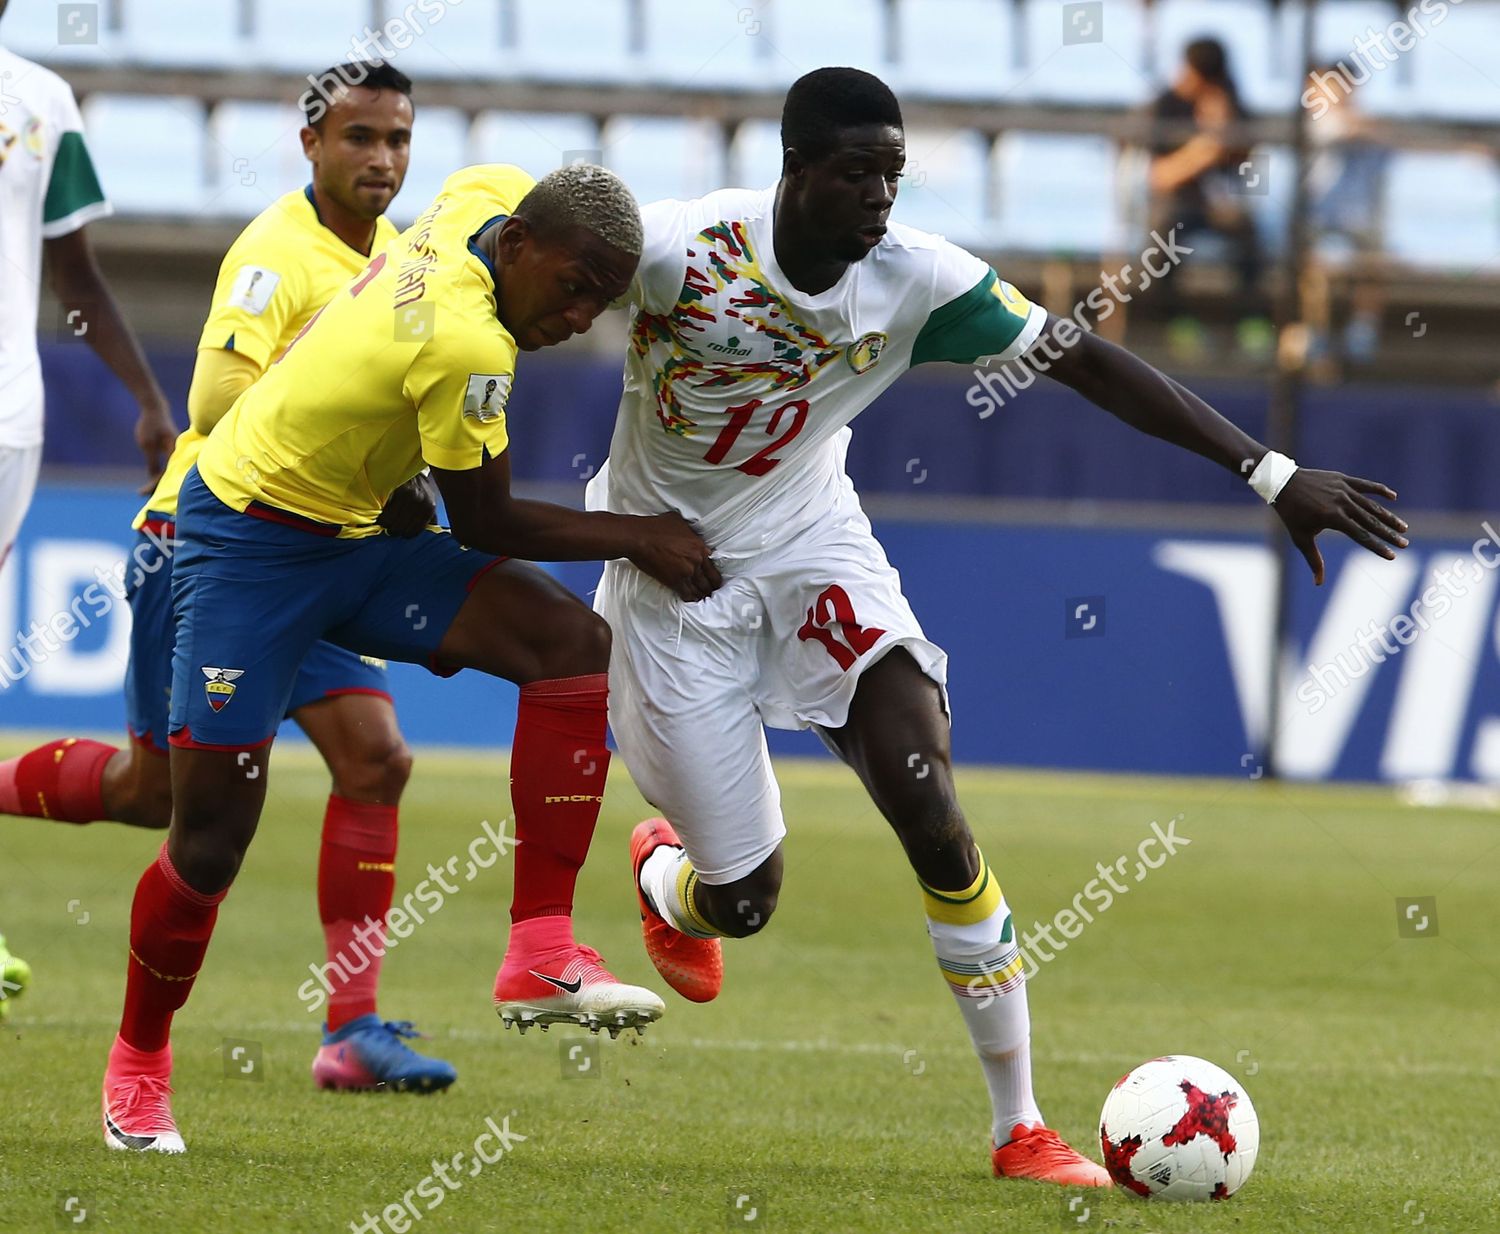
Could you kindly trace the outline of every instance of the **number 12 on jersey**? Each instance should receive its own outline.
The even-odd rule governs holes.
[[[775,454],[794,440],[805,426],[810,405],[807,399],[797,399],[778,407],[772,414],[764,432],[775,436],[788,412],[792,413],[788,426],[781,435],[748,458],[736,465],[736,469],[752,476],[763,476],[771,470],[782,460]],[[753,399],[747,402],[725,409],[729,420],[703,458],[711,464],[721,464],[764,400]]]

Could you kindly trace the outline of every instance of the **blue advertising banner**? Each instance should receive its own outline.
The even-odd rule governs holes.
[[[1272,553],[1259,537],[1174,530],[1112,530],[876,519],[876,526],[928,636],[949,650],[955,757],[968,762],[1177,774],[1255,775],[1263,757],[1271,708]],[[1294,648],[1280,674],[1280,769],[1295,778],[1386,780],[1469,778],[1500,782],[1500,620],[1496,620],[1500,530],[1477,520],[1472,537],[1457,541],[1418,541],[1395,562],[1386,562],[1325,537],[1329,582],[1315,590],[1299,562],[1294,600]],[[0,581],[0,725],[56,732],[124,730],[121,695],[131,615],[115,593],[133,543],[128,524],[138,501],[128,490],[43,485]],[[508,745],[515,720],[516,689],[473,672],[443,681],[414,666],[392,665],[392,682],[404,730],[414,744]],[[598,566],[555,566],[559,578],[582,595],[592,590]],[[773,734],[772,750],[808,754],[822,749],[810,734]]]

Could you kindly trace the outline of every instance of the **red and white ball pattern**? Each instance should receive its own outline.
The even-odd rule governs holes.
[[[1104,1163],[1118,1187],[1144,1197],[1171,1200],[1227,1199],[1245,1183],[1253,1168],[1259,1144],[1258,1119],[1247,1092],[1232,1076],[1212,1063],[1192,1056],[1165,1056],[1142,1064],[1118,1081],[1106,1100],[1101,1115],[1100,1137]]]

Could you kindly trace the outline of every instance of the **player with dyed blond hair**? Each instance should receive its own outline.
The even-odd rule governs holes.
[[[572,932],[573,891],[602,804],[610,631],[603,621],[529,560],[597,560],[623,556],[686,599],[707,596],[719,582],[704,542],[677,513],[636,516],[581,512],[511,496],[507,419],[519,352],[541,349],[582,331],[629,287],[642,247],[639,211],[624,184],[601,168],[574,165],[535,182],[517,167],[480,165],[452,174],[429,207],[327,303],[215,428],[181,487],[173,579],[175,639],[169,731],[174,812],[166,844],[140,880],[133,902],[124,1010],[103,1083],[103,1134],[109,1148],[178,1153],[185,1150],[170,1109],[170,1028],[202,966],[219,909],[258,825],[266,793],[269,750],[308,651],[322,640],[356,653],[422,664],[442,676],[470,667],[518,683],[521,695],[510,768],[517,841],[512,927],[491,995],[501,1019],[523,1025],[568,1021],[614,1032],[651,1023],[664,1007],[652,991],[619,982]],[[394,538],[380,523],[386,501],[426,465],[442,493],[452,529]]]
[[[712,542],[725,585],[702,604],[686,604],[627,562],[608,563],[595,602],[615,632],[610,704],[612,732],[640,792],[666,815],[638,825],[630,849],[647,950],[665,980],[689,1000],[712,1000],[723,981],[720,938],[753,935],[770,921],[782,880],[784,822],[763,728],[814,728],[859,777],[897,834],[916,875],[928,934],[975,1047],[991,1097],[993,1173],[1072,1185],[1109,1186],[1109,1175],[1047,1128],[1032,1091],[1029,1012],[1011,910],[960,809],[951,772],[945,653],[926,638],[843,470],[850,422],[909,367],[930,362],[1018,361],[1046,353],[1050,375],[1134,426],[1240,472],[1270,501],[1322,581],[1315,534],[1332,527],[1388,558],[1406,526],[1368,494],[1395,496],[1382,485],[1295,466],[1261,446],[1182,387],[1117,347],[1050,317],[965,250],[889,218],[906,156],[900,106],[886,85],[861,70],[829,67],[800,78],[784,101],[782,178],[764,191],[724,190],[693,201],[661,201],[644,209],[646,247],[629,297],[634,312],[624,391],[608,462],[589,487],[590,508],[626,513],[677,508]]]

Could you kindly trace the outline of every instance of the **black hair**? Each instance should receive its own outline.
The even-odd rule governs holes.
[[[1223,44],[1217,38],[1203,37],[1189,42],[1184,49],[1184,61],[1207,81],[1223,90],[1229,98],[1236,111],[1243,110],[1238,90],[1229,66],[1228,54]]]
[[[853,127],[876,125],[904,128],[898,100],[888,86],[876,76],[856,68],[828,67],[815,70],[801,77],[790,87],[784,103],[781,122],[782,149],[796,149],[804,158],[816,161],[837,151],[841,131]]]
[[[413,83],[409,77],[389,63],[378,61],[355,61],[333,66],[317,74],[309,75],[310,88],[301,95],[300,104],[308,125],[315,128],[319,126],[336,99],[336,91],[342,88],[363,87],[375,90],[393,90],[409,98],[412,93]]]

